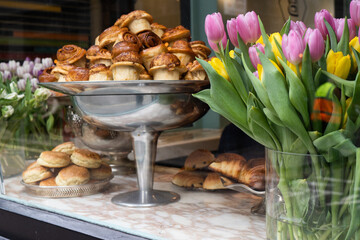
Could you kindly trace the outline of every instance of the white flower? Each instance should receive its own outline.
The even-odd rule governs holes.
[[[50,58],[46,58],[42,59],[42,64],[44,69],[51,67],[53,64],[53,60]]]
[[[38,100],[43,101],[48,99],[51,95],[51,91],[45,88],[39,88],[35,90],[34,95],[35,99]]]
[[[22,76],[26,73],[25,72],[23,67],[19,67],[17,68],[16,69],[16,75],[20,77],[24,77]]]
[[[32,78],[31,81],[32,91],[34,92],[38,87],[39,80],[36,78]]]
[[[19,92],[19,90],[17,86],[17,83],[13,82],[11,82],[10,85],[11,92],[17,92],[15,93]]]
[[[9,100],[16,100],[18,98],[18,94],[15,92],[14,92],[7,94],[4,98],[4,99]]]
[[[6,98],[4,97],[8,94],[6,90],[4,88],[2,91],[1,89],[0,95],[0,99]]]
[[[18,84],[18,89],[21,91],[25,91],[26,87],[26,80],[24,79],[20,79],[17,84]]]
[[[11,72],[15,72],[17,68],[17,64],[16,61],[12,60],[10,60],[8,64],[9,69]]]
[[[14,111],[14,108],[10,105],[5,105],[7,106],[4,106],[1,108],[1,112],[3,117],[6,118],[11,117],[9,116],[13,115]]]
[[[8,64],[7,64],[3,62],[1,63],[0,64],[0,71],[6,72],[4,71],[9,70]]]

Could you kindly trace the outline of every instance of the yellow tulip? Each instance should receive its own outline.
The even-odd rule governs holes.
[[[345,79],[347,78],[350,71],[351,65],[351,60],[349,55],[344,56],[342,52],[333,52],[333,50],[330,50],[327,57],[326,61],[327,65],[327,71],[341,78]]]
[[[263,38],[261,35],[260,37],[256,42],[257,45],[259,43],[264,45]]]
[[[216,72],[227,80],[230,81],[230,79],[223,63],[219,58],[213,57],[215,58],[212,58],[209,62],[210,64]]]
[[[354,53],[352,49],[353,47],[356,51],[360,52],[360,46],[359,39],[360,38],[356,37],[352,39],[349,44],[350,49],[350,53],[352,62],[352,65],[351,72],[355,72],[357,70],[357,66],[356,59]]]
[[[262,77],[264,73],[264,70],[262,65],[260,64],[258,64],[257,67],[258,74],[260,81],[262,81]],[[270,60],[271,62],[284,77],[285,77],[281,69],[280,68],[274,61]]]
[[[297,69],[296,66],[288,61],[287,60],[287,65],[292,71],[298,75]],[[300,75],[302,68],[302,64],[301,63],[298,65],[299,67],[300,74],[299,72]]]
[[[271,34],[269,38],[269,40],[271,44],[273,53],[274,53],[276,60],[278,65],[280,65],[278,58],[282,59],[282,57],[278,48],[276,44],[275,39],[280,45],[281,46],[282,41],[282,37],[279,32],[274,32],[276,33]]]
[[[229,52],[229,56],[233,59],[235,59],[235,54],[234,50],[232,50]]]

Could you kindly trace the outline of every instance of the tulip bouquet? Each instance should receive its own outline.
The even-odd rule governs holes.
[[[254,11],[227,21],[227,30],[230,41],[236,47],[230,51],[221,14],[215,13],[207,16],[205,20],[205,29],[209,44],[217,55],[209,61],[198,59],[207,72],[211,84],[210,88],[194,95],[205,102],[214,110],[226,118],[251,137],[269,149],[279,152],[296,154],[288,156],[284,155],[271,159],[271,167],[276,173],[278,179],[270,181],[275,181],[279,192],[279,199],[284,203],[281,216],[270,224],[271,219],[267,218],[267,225],[276,228],[267,231],[269,239],[360,239],[360,149],[357,144],[360,125],[360,47],[359,38],[356,34],[360,21],[360,1],[352,1],[350,5],[351,19],[334,19],[326,9],[317,12],[314,18],[315,28],[307,28],[303,22],[294,22],[289,19],[280,31],[267,35],[261,20]],[[275,232],[275,237],[270,232]]]
[[[38,80],[37,78],[43,69],[53,64],[51,59],[43,59],[41,64],[41,59],[36,59],[33,61],[26,59],[23,64],[13,61],[6,63],[0,63],[0,107],[1,111],[0,116],[0,160],[2,172],[5,177],[10,176],[20,171],[24,168],[26,156],[36,149],[45,149],[59,142],[61,137],[61,131],[52,127],[57,120],[54,116],[55,110],[48,108],[47,101],[51,94],[49,90],[37,86]]]

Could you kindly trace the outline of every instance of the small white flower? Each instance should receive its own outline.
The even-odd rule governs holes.
[[[34,95],[35,99],[39,100],[43,100],[41,101],[48,99],[51,95],[51,91],[45,88],[39,88],[35,90]]]
[[[17,64],[16,61],[12,60],[10,60],[8,64],[9,69],[11,72],[15,72],[17,68]]]
[[[3,88],[0,92],[0,99],[6,98],[4,97],[8,94],[6,90],[4,89]]]
[[[19,90],[17,86],[17,83],[13,82],[11,82],[10,85],[11,92],[16,92],[16,94]]]
[[[16,100],[18,98],[18,94],[15,92],[14,92],[7,94],[4,98],[4,99],[9,100]]]
[[[5,105],[7,106],[4,106],[1,108],[1,112],[3,117],[6,118],[11,117],[9,116],[13,115],[14,111],[14,108],[10,105]]]
[[[25,73],[24,68],[22,67],[18,67],[16,70],[16,75],[20,77],[24,77],[23,76]]]

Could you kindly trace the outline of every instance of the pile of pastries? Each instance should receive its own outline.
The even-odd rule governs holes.
[[[190,41],[190,31],[181,25],[174,28],[168,28],[160,24],[153,22],[153,17],[145,11],[137,10],[123,15],[110,27],[106,29],[97,37],[93,46],[86,50],[76,45],[66,45],[57,51],[57,58],[55,61],[55,66],[44,70],[39,78],[40,82],[88,81],[125,80],[207,80],[206,72],[195,58],[207,59],[212,51],[207,47],[203,41]]]
[[[209,150],[199,149],[190,154],[185,160],[184,169],[176,174],[172,179],[172,183],[181,187],[194,188],[200,188],[209,190],[224,189],[228,186],[237,183],[241,183],[246,185],[255,190],[265,190],[265,158],[255,158],[247,160],[241,155],[234,153],[223,153],[215,157]]]
[[[33,185],[46,186],[66,186],[81,185],[93,181],[93,182],[108,179],[112,176],[112,169],[106,162],[102,161],[101,157],[96,153],[86,149],[80,149],[76,148],[73,142],[66,142],[57,146],[51,151],[46,151],[42,152],[37,160],[28,166],[26,170],[22,174],[22,178],[25,183]]]

